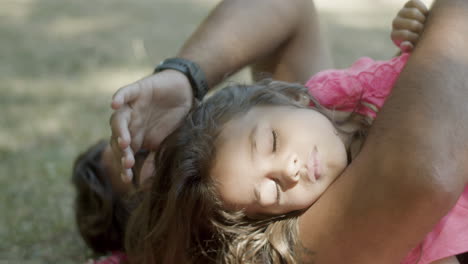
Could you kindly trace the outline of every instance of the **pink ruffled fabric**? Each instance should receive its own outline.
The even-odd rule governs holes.
[[[306,84],[311,94],[324,106],[328,108],[343,111],[354,111],[374,119],[389,95],[398,77],[410,56],[406,53],[387,61],[375,61],[366,57],[358,59],[350,68],[338,70],[325,70],[313,76]],[[452,210],[442,219],[417,247],[410,252],[400,264],[427,264],[440,259],[468,252],[468,186]]]
[[[88,263],[92,264],[120,264],[125,263],[126,260],[127,262],[127,257],[125,253],[116,251],[117,252],[112,252],[112,254],[106,257],[104,257],[98,260],[95,260]]]
[[[436,260],[463,253],[468,251],[468,185],[456,204],[446,216],[440,220],[438,224],[434,228],[417,247],[410,252],[401,264],[412,264],[416,263],[420,264],[430,263]]]
[[[350,68],[344,69],[333,69],[320,72],[313,76],[306,84],[311,94],[324,106],[328,108],[343,111],[355,111],[365,116],[376,117],[376,113],[383,105],[401,71],[409,58],[409,54],[407,53],[387,61],[375,61],[367,57],[359,58]]]

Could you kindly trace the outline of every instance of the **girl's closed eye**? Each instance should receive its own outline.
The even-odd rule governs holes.
[[[277,181],[275,181],[276,189],[276,204],[279,204],[280,202],[280,187]]]
[[[258,190],[258,192],[254,195],[258,198],[258,203],[263,207],[268,207],[273,206],[279,204],[280,192],[280,187],[278,181],[274,179],[268,179],[268,180],[264,182]]]
[[[273,153],[276,152],[277,146],[277,134],[275,130],[272,130],[272,151]]]
[[[262,126],[260,130],[257,134],[255,138],[257,139],[254,144],[258,146],[259,147],[259,151],[265,155],[270,155],[268,154],[277,152],[278,148],[278,135],[277,131],[268,126],[264,125],[260,125]]]

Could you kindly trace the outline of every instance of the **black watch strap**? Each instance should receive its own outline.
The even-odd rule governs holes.
[[[160,72],[160,71],[168,69],[176,70],[184,74],[189,80],[191,84],[194,95],[194,97],[201,101],[208,91],[208,86],[205,75],[201,68],[196,63],[186,59],[178,58],[169,58],[164,60],[155,68],[154,73]]]

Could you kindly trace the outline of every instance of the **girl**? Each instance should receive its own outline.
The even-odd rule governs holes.
[[[297,217],[315,202],[338,176],[357,153],[366,131],[385,100],[409,56],[406,53],[389,61],[379,62],[364,58],[359,60],[348,69],[324,71],[311,78],[305,86],[272,81],[264,81],[251,86],[233,85],[222,90],[203,102],[162,145],[155,159],[156,173],[150,181],[151,191],[145,193],[141,203],[131,216],[126,233],[126,248],[131,262],[140,263],[205,263],[212,262],[235,263],[296,263],[304,253],[297,242]],[[457,205],[436,227],[419,246],[410,253],[403,263],[458,263],[454,255],[468,251],[462,218],[468,216],[466,209],[468,190]],[[414,10],[416,16],[408,17],[421,24],[424,20],[425,10]]]

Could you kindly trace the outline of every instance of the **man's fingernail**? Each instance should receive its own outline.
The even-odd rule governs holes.
[[[121,173],[121,178],[123,182],[127,183],[131,180],[129,176],[124,174],[125,173]]]
[[[133,178],[133,174],[131,169],[126,169],[126,173],[128,178],[129,178],[129,181]]]
[[[119,146],[121,145],[122,140],[119,136],[117,139]]]

